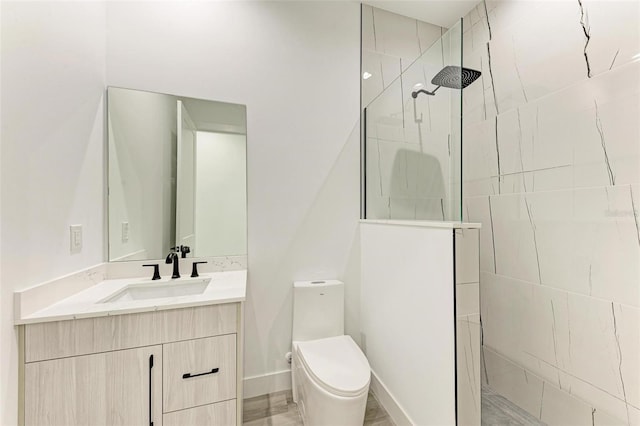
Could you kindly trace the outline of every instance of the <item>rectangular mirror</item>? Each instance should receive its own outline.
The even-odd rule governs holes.
[[[127,89],[108,87],[108,191],[109,261],[163,259],[173,247],[188,247],[189,257],[225,256],[246,254],[246,107],[242,105]]]

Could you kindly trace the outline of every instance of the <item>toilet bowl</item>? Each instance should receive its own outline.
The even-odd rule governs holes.
[[[338,281],[294,282],[294,315],[292,359],[292,375],[293,397],[298,406],[303,422],[307,426],[358,426],[363,424],[370,381],[370,366],[365,356],[350,336],[344,334],[344,284]]]
[[[350,336],[339,336],[303,342],[293,342],[292,374],[294,393],[294,401],[298,403],[299,411],[305,425],[312,426],[329,425],[333,426],[346,425],[363,425],[370,380],[370,369],[367,359]]]

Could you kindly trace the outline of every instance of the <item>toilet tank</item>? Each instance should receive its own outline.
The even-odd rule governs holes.
[[[343,335],[344,331],[344,284],[337,280],[318,280],[314,281],[294,281],[294,299],[292,341],[304,341]]]

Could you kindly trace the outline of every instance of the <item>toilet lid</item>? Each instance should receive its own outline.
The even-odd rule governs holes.
[[[365,356],[350,336],[338,336],[319,340],[297,342],[300,358],[305,365],[307,370],[321,387],[333,394],[341,396],[353,396],[359,394],[370,384],[370,366]]]

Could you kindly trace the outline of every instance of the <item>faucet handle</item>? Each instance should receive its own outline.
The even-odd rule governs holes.
[[[194,278],[199,276],[197,266],[199,264],[209,263],[206,261],[199,261],[197,262],[193,262],[192,267],[192,272],[191,277],[193,277]]]
[[[152,280],[156,280],[161,279],[161,277],[159,273],[159,264],[144,264],[143,267],[154,267],[154,271],[153,275]]]

